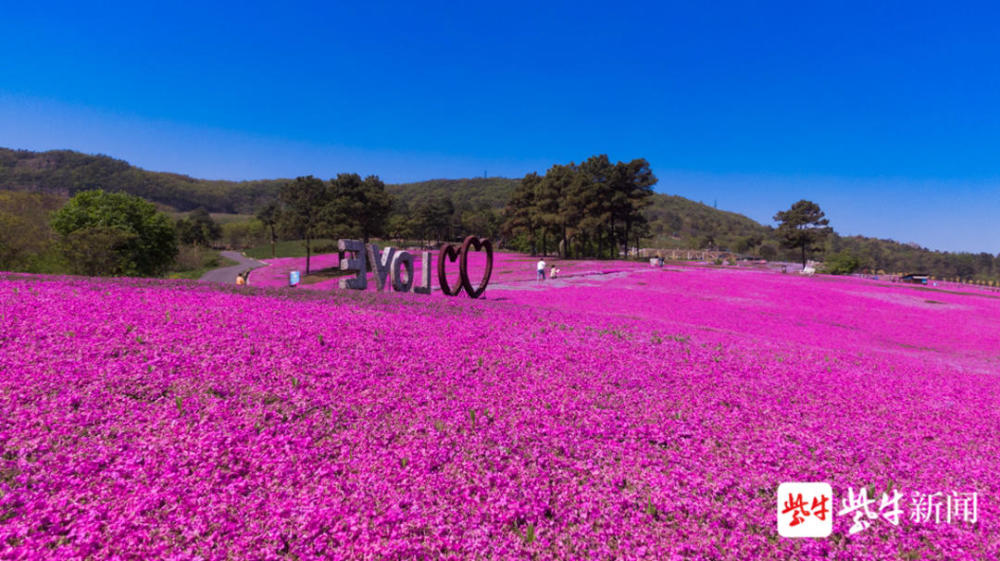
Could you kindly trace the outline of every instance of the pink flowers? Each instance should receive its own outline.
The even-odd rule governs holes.
[[[999,450],[1000,299],[855,280],[691,267],[650,268],[628,263],[561,262],[562,278],[536,284],[530,259],[500,254],[486,300],[338,290],[260,289],[256,271],[248,289],[216,288],[198,283],[0,276],[0,558],[350,559],[469,558],[775,559],[798,558],[994,558],[1000,554],[996,460]],[[850,517],[835,517],[832,538],[792,540],[776,536],[775,490],[784,481],[829,481],[838,511],[848,488],[870,487],[870,497],[888,490],[979,493],[977,524],[878,524],[849,536]]]

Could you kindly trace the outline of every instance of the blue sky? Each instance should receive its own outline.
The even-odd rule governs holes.
[[[240,179],[316,175],[327,178],[341,172],[376,173],[391,182],[484,174],[514,177],[604,152],[614,159],[647,158],[661,181],[657,189],[742,213],[769,225],[775,212],[804,197],[819,203],[840,233],[888,237],[937,249],[1000,252],[1000,49],[995,27],[1000,10],[987,4],[922,3],[560,3],[305,3],[284,5],[133,3],[21,3],[5,6],[0,35],[0,146],[38,150],[64,148],[111,155],[148,169],[183,172],[198,177]]]

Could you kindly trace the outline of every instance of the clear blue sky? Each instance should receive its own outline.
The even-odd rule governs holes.
[[[1000,41],[996,38],[1000,9],[989,4],[911,3],[627,3],[410,3],[330,2],[290,5],[146,3],[8,3],[0,25],[0,146],[38,150],[62,148],[112,155],[148,169],[174,171],[207,178],[329,177],[341,172],[376,173],[391,182],[484,174],[514,177],[602,152],[614,159],[647,158],[660,179],[657,189],[742,213],[769,225],[774,212],[803,197],[818,202],[839,232],[889,237],[938,249],[1000,252]]]

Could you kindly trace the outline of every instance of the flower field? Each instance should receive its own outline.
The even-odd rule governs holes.
[[[995,294],[938,290],[847,278],[809,278],[755,270],[607,262],[563,262],[560,280],[534,282],[533,259],[500,253],[485,300],[411,294],[341,291],[319,283],[310,290],[282,288],[281,272],[254,271],[249,288],[219,287],[183,281],[138,281],[0,274],[0,559],[996,559],[1000,556],[1000,328],[1000,299]],[[794,481],[829,482],[834,490],[833,535],[815,539],[778,537],[776,487]],[[852,515],[835,516],[850,488],[876,498],[897,489],[905,494],[898,525],[881,516],[852,534]],[[913,493],[978,493],[977,520],[911,519]]]

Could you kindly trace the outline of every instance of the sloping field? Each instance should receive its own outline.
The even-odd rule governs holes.
[[[387,293],[265,288],[220,288],[194,283],[0,275],[0,557],[17,559],[996,559],[1000,553],[997,458],[1000,453],[1000,300],[991,295],[935,291],[856,280],[694,267],[651,268],[627,263],[566,263],[559,281],[534,282],[533,260],[501,255],[486,300]],[[815,539],[782,539],[776,532],[777,485],[795,481],[829,482],[834,489],[833,536]],[[917,516],[912,496],[977,492],[977,519]],[[853,516],[837,514],[849,489],[867,488],[877,516],[868,528],[852,534]],[[897,526],[881,514],[879,496],[904,492]]]

